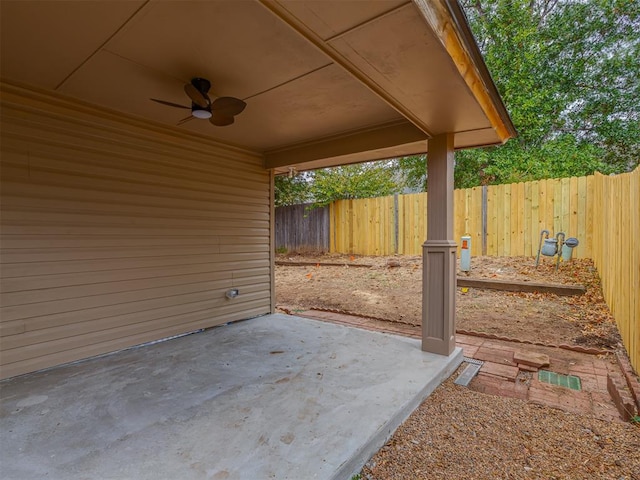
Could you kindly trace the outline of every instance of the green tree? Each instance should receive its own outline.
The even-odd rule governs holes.
[[[335,200],[344,199],[366,198],[389,195],[402,191],[404,182],[399,178],[395,161],[371,162],[324,169],[313,172],[313,181],[310,185],[310,191],[316,206],[324,206]]]
[[[335,200],[375,197],[400,193],[405,187],[405,178],[398,166],[398,161],[390,160],[348,165],[305,172],[292,176],[281,175],[275,178],[275,206],[281,206],[306,203],[312,203],[313,208],[326,205]]]
[[[276,176],[274,181],[275,195],[275,205],[276,207],[308,203],[311,199],[311,195],[309,189],[309,174],[305,173],[290,176],[284,175]]]
[[[404,182],[405,187],[413,191],[426,191],[427,172],[426,169],[426,155],[415,155],[413,156],[405,157],[398,159],[397,163],[398,167],[397,167]]]
[[[640,156],[640,43],[640,1],[630,0],[464,0],[463,5],[485,60],[519,134],[503,146],[457,152],[456,157],[456,187],[466,187],[481,184],[504,183],[551,177],[591,174],[595,170],[607,173],[629,171],[639,164]]]

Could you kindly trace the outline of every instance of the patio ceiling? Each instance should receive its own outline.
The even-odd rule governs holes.
[[[5,82],[41,89],[201,135],[264,154],[266,167],[282,172],[294,165],[298,170],[424,152],[428,137],[454,131],[456,149],[501,143],[516,133],[473,43],[457,2],[389,0],[365,2],[333,1],[125,1],[13,1],[0,3],[1,47],[0,75]],[[182,86],[195,76],[211,79],[214,96],[234,96],[246,100],[247,108],[231,126],[221,128],[197,119],[175,126],[188,113],[150,101],[151,97],[189,105]]]

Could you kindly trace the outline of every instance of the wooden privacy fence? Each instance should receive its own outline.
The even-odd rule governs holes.
[[[537,254],[540,233],[544,228],[554,235],[558,232],[578,238],[580,243],[573,252],[576,257],[591,257],[593,226],[593,176],[576,178],[553,179],[522,183],[461,189],[454,192],[454,238],[458,241],[463,234],[472,236],[471,255],[514,256],[532,256]],[[419,255],[426,237],[426,209],[428,198],[426,193],[413,194],[365,199],[335,201],[330,207],[330,220],[331,252],[370,255],[385,255],[396,254]]]
[[[593,180],[593,200],[592,256],[601,278],[603,293],[617,323],[619,330],[635,371],[640,373],[640,166],[634,172],[610,177],[597,174]]]
[[[329,251],[329,207],[309,209],[309,205],[302,204],[275,208],[275,241],[276,249],[284,249],[297,252],[312,251],[320,251],[325,252]]]

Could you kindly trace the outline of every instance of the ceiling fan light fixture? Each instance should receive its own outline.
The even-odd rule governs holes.
[[[209,111],[204,109],[193,109],[192,111],[192,115],[197,118],[202,119],[209,119],[212,115],[213,114]]]

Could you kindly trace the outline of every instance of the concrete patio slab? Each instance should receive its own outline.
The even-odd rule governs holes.
[[[422,352],[418,340],[284,315],[270,315],[29,375],[7,380],[0,384],[2,403],[0,414],[1,441],[0,472],[3,479],[230,479],[350,479],[398,426],[463,360],[460,347],[449,358]]]

